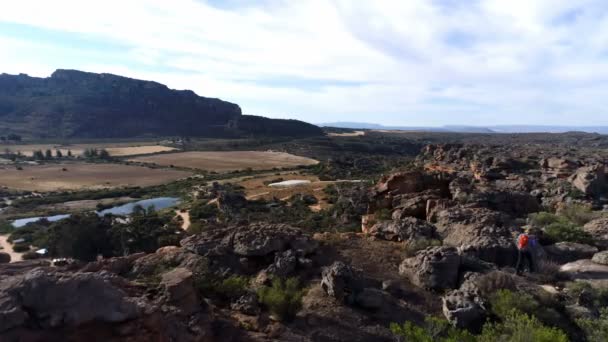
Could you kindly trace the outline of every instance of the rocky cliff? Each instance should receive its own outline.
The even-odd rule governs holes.
[[[42,138],[102,138],[152,136],[188,136],[231,137],[243,135],[288,136],[293,133],[298,136],[323,135],[319,127],[291,119],[289,131],[282,130],[285,125],[284,121],[265,119],[262,125],[252,125],[253,118],[243,116],[239,105],[217,99],[201,97],[189,90],[177,91],[155,82],[138,80],[109,74],[99,74],[70,70],[57,70],[49,78],[38,78],[25,75],[0,75],[0,132],[15,133]]]

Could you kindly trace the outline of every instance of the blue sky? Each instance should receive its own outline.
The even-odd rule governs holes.
[[[603,0],[439,0],[377,1],[357,0],[296,1],[278,0],[176,0],[86,1],[64,0],[44,1],[20,0],[4,4],[0,16],[0,72],[48,76],[57,68],[104,72],[157,81],[177,89],[191,89],[203,96],[217,97],[240,104],[245,113],[305,120],[311,122],[351,121],[414,126],[523,124],[579,125],[584,126],[608,125],[608,3]]]

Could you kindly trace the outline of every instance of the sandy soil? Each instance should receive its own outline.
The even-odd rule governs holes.
[[[337,137],[348,137],[361,136],[365,135],[365,132],[363,131],[353,131],[355,132],[343,133],[328,133],[328,136]]]
[[[40,150],[45,151],[49,148],[53,153],[54,156],[56,150],[60,150],[65,156],[69,149],[75,157],[83,154],[84,150],[89,148],[106,149],[111,155],[116,157],[125,156],[156,153],[161,152],[173,151],[177,149],[172,147],[157,145],[152,145],[149,143],[100,143],[98,144],[71,144],[67,145],[47,144],[10,145],[0,145],[0,151],[4,152],[7,149],[13,152],[20,152],[24,155],[31,156],[35,150]]]
[[[174,165],[174,166],[207,170],[212,171],[223,172],[250,168],[256,170],[261,170],[285,167],[293,167],[301,165],[313,165],[319,162],[312,159],[281,152],[259,151],[210,151],[208,152],[188,152],[174,153],[151,156],[138,157],[129,160],[136,162],[152,163],[165,166]]]
[[[183,211],[177,210],[176,212],[177,216],[181,217],[182,219],[182,224],[181,228],[184,230],[187,230],[190,226],[191,224],[190,215],[188,211]]]
[[[113,164],[83,164],[67,163],[65,164],[58,164],[23,166],[23,171],[8,167],[4,168],[0,167],[0,186],[5,186],[9,188],[30,191],[42,191],[71,190],[99,188],[107,188],[129,186],[148,186],[157,185],[172,181],[190,176],[191,173],[182,171],[172,170],[154,169],[136,166]]]
[[[11,257],[11,262],[20,261],[22,260],[22,253],[13,252],[12,245],[7,241],[8,237],[7,235],[0,235],[0,245],[2,248],[1,250],[0,248],[0,252],[8,253]]]

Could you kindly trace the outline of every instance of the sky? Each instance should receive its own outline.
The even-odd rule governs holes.
[[[75,69],[93,72],[104,72],[160,82],[176,89],[191,89],[201,96],[216,97],[239,104],[245,113],[281,118],[293,118],[315,123],[343,121],[410,126],[529,124],[534,125],[608,125],[608,3],[604,0],[313,0],[115,0],[93,1],[71,0],[18,0],[4,3],[0,12],[0,72],[45,77],[57,69]]]

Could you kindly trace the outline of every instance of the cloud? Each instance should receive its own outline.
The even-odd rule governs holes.
[[[404,125],[553,123],[591,125],[608,123],[604,91],[607,76],[608,4],[601,0],[568,1],[564,0],[481,0],[471,1],[435,0],[388,1],[318,0],[287,1],[283,0],[245,1],[144,0],[91,2],[67,0],[44,1],[20,0],[5,5],[0,13],[0,42],[4,52],[0,56],[3,72],[24,72],[44,77],[57,67],[114,73],[161,82],[178,89],[192,89],[204,96],[218,97],[241,104],[245,112],[276,117],[293,117],[313,122],[334,121],[367,121]]]

